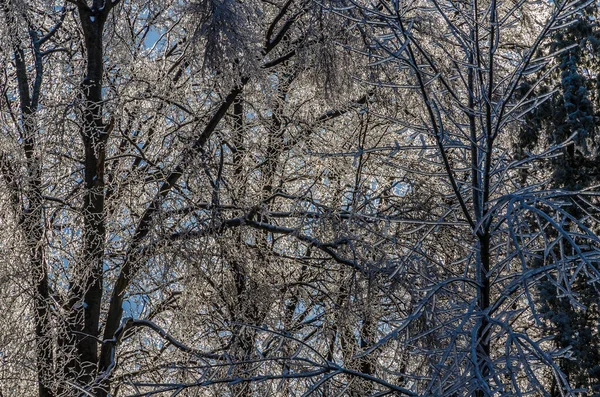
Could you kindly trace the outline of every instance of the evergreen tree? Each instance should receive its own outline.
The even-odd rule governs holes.
[[[531,149],[543,138],[550,144],[558,145],[571,139],[561,150],[560,156],[555,157],[551,163],[553,187],[573,191],[594,187],[600,182],[600,140],[598,136],[600,128],[600,35],[598,6],[591,4],[572,15],[569,27],[556,33],[550,48],[550,53],[556,53],[557,70],[553,85],[538,88],[538,95],[554,92],[548,100],[527,115],[519,137],[520,147]],[[549,280],[541,284],[539,288],[542,314],[550,331],[556,335],[555,342],[558,348],[570,348],[570,356],[561,361],[561,367],[573,387],[586,390],[588,396],[600,397],[600,296],[597,290],[579,275],[572,288],[582,306],[574,307],[573,302],[563,296],[554,284]],[[578,202],[572,197],[571,215],[581,220],[585,203]],[[532,89],[525,83],[522,88],[523,95]],[[553,395],[562,395],[555,385]]]

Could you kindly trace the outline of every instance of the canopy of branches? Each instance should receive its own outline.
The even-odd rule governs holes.
[[[600,238],[598,186],[600,173],[600,2],[581,0],[0,0],[0,261],[0,397],[135,396],[438,396],[442,397],[551,396],[600,396]]]

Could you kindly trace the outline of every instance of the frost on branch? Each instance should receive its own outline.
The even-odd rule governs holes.
[[[237,0],[200,0],[187,6],[193,17],[191,23],[195,25],[195,44],[201,60],[202,67],[211,72],[224,73],[228,76],[238,80],[241,76],[256,71],[260,48],[259,41],[256,31],[259,15],[258,11],[253,7],[253,2],[245,2]]]

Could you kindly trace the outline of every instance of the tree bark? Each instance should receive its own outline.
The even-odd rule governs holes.
[[[77,270],[76,280],[79,284],[72,286],[71,302],[77,310],[83,310],[83,319],[76,313],[71,317],[77,324],[71,324],[72,339],[76,341],[77,361],[75,365],[79,386],[90,386],[96,377],[98,361],[98,337],[103,288],[103,267],[106,232],[104,211],[105,197],[105,183],[104,176],[106,145],[110,132],[103,120],[103,111],[102,84],[104,68],[103,59],[103,32],[106,19],[115,2],[104,5],[104,2],[95,1],[91,8],[82,2],[77,4],[85,41],[86,61],[86,73],[81,84],[83,104],[83,123],[80,131],[84,147],[84,179],[85,193],[82,211],[84,222],[81,262]]]

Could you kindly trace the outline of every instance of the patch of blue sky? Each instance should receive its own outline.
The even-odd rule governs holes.
[[[412,192],[412,186],[408,183],[400,181],[396,181],[392,186],[391,190],[393,194],[399,197],[404,197],[408,194]]]
[[[155,46],[159,40],[162,34],[157,28],[154,27],[149,29],[145,37],[143,42],[144,48],[149,49]]]
[[[229,155],[232,153],[231,150],[228,145],[221,145],[221,149],[222,149],[224,155]],[[221,150],[217,150],[216,152],[216,156],[220,156],[221,152]]]
[[[346,189],[342,194],[341,203],[343,207],[345,207],[346,212],[351,210],[351,208],[354,196],[354,190],[352,189]]]
[[[126,318],[130,317],[133,318],[141,318],[146,306],[145,297],[144,295],[134,295],[136,296],[131,296],[123,302],[123,317]]]
[[[144,35],[142,44],[143,48],[148,54],[151,59],[157,57],[162,56],[162,54],[165,50],[167,44],[167,40],[165,40],[165,30],[156,26],[151,26],[153,27],[148,28]]]
[[[313,324],[313,326],[318,326],[323,322],[318,320],[324,313],[325,306],[323,303],[319,303],[315,304],[309,309],[305,305],[303,300],[300,300],[297,306],[294,314],[297,316],[303,314],[307,310],[309,310],[309,314],[305,318],[304,322]]]

